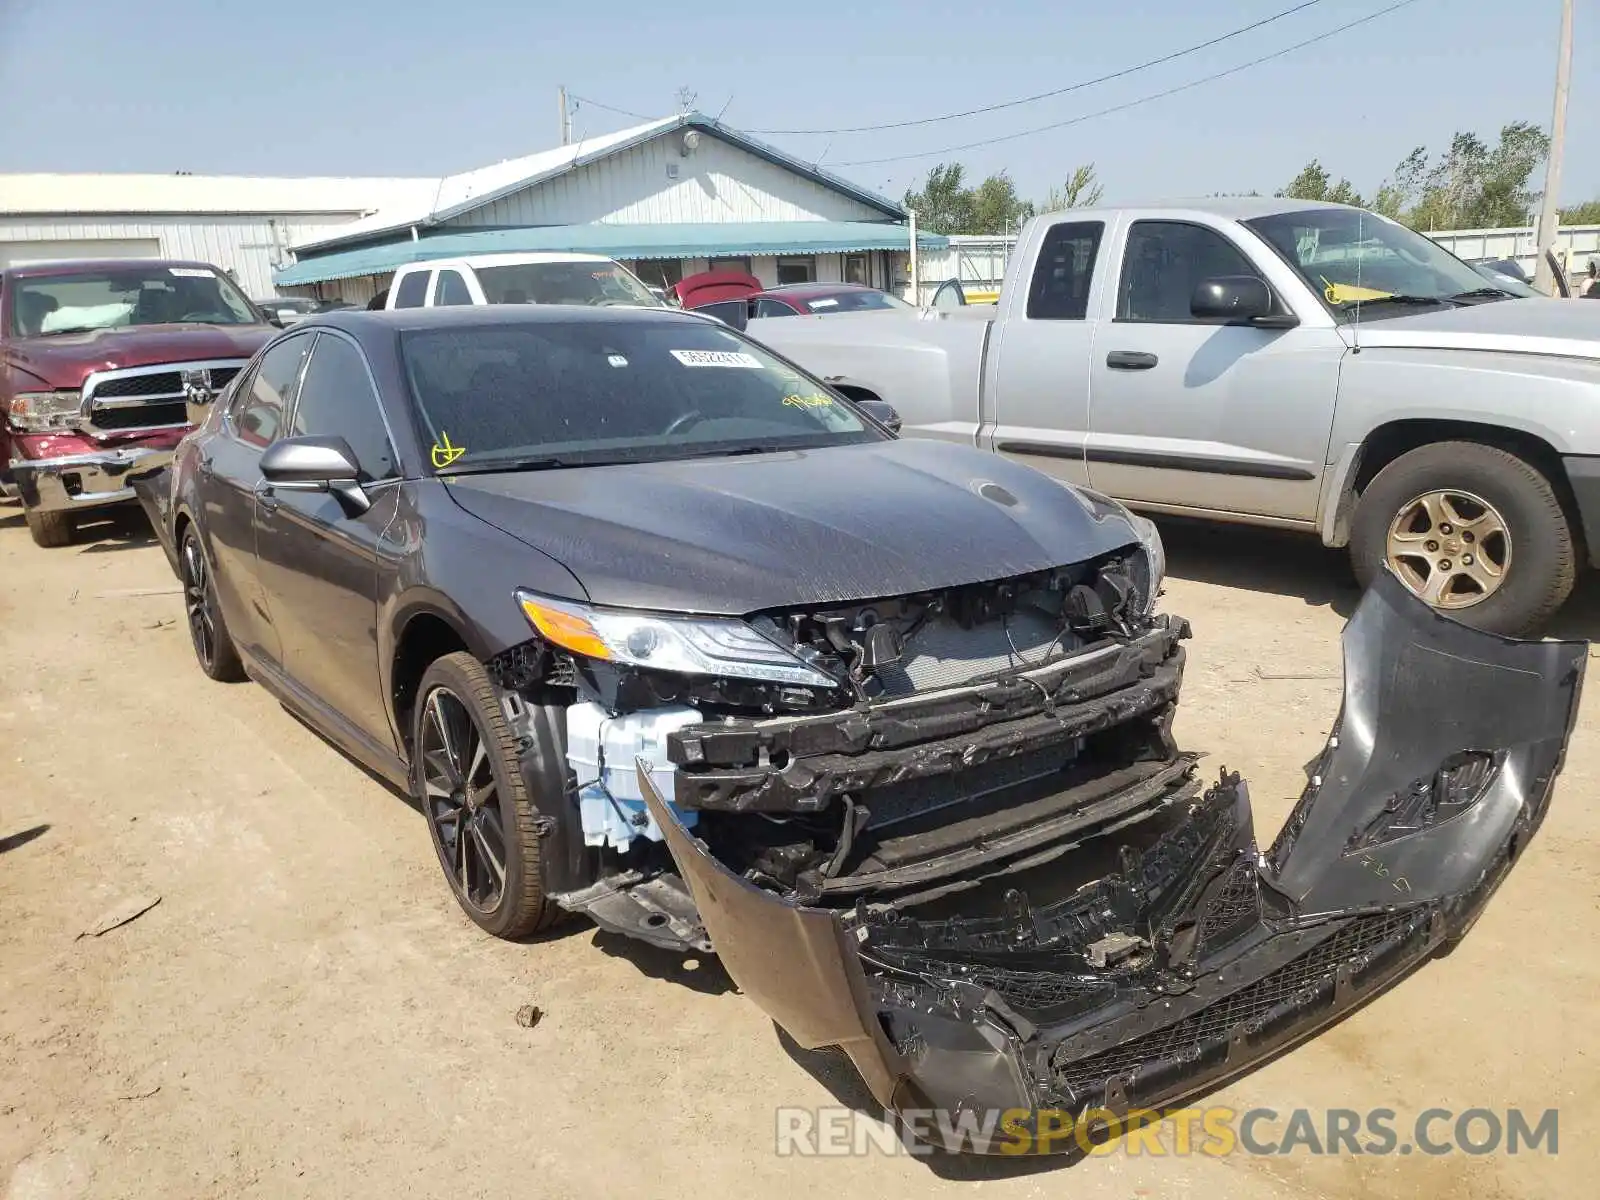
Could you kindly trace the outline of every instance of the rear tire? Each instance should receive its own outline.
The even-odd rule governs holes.
[[[69,545],[75,532],[71,514],[63,511],[41,511],[33,509],[25,509],[25,520],[31,536],[36,545],[43,548],[57,548]]]
[[[184,531],[179,554],[180,577],[183,587],[186,617],[196,658],[204,674],[214,681],[229,683],[244,681],[246,675],[218,603],[214,578],[195,527],[190,524]]]
[[[427,669],[417,690],[411,730],[413,794],[427,818],[432,841],[451,890],[465,913],[485,931],[507,940],[525,937],[555,925],[564,912],[545,896],[535,810],[521,768],[517,747],[484,667],[467,652],[456,652],[438,659]]]
[[[1383,468],[1363,490],[1354,515],[1350,548],[1353,568],[1362,587],[1370,586],[1387,561],[1407,586],[1454,620],[1485,631],[1514,636],[1532,632],[1558,610],[1574,586],[1577,556],[1569,520],[1549,480],[1535,466],[1511,453],[1482,443],[1455,441],[1428,445],[1404,454]]]

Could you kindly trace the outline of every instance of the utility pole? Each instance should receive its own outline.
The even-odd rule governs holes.
[[[1559,202],[1573,42],[1573,0],[1562,0],[1562,9],[1553,118],[1545,184],[1536,236],[1537,255],[1535,286],[1541,293],[1548,295],[1554,293],[1554,275],[1549,256],[1555,245],[1559,226]]]
[[[564,146],[572,143],[571,131],[570,110],[566,86],[562,85],[558,90],[560,117],[559,123],[560,145]]]

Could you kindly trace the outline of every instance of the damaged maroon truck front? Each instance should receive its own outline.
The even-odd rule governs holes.
[[[1575,716],[1586,657],[1585,643],[1513,641],[1467,629],[1431,611],[1386,572],[1364,598],[1344,634],[1345,701],[1297,806],[1269,850],[1258,847],[1245,780],[1225,770],[1207,786],[1168,732],[1182,677],[1185,622],[1161,614],[1130,621],[1109,641],[1034,669],[825,714],[706,724],[672,735],[676,798],[671,806],[642,768],[638,783],[692,894],[698,918],[731,977],[803,1047],[841,1046],[888,1110],[940,1118],[931,1128],[994,1129],[995,1113],[1029,1113],[1035,1149],[1069,1152],[1085,1143],[1071,1128],[1089,1112],[1101,1123],[1184,1101],[1317,1032],[1456,944],[1542,823]],[[819,863],[804,832],[821,811],[846,813],[832,853]],[[755,840],[728,837],[732,813],[767,818]],[[687,830],[673,808],[698,811],[698,828]]]
[[[135,500],[130,480],[165,465],[196,412],[242,368],[256,349],[277,332],[228,278],[207,263],[158,260],[32,264],[0,271],[0,489],[21,498],[31,536],[42,547],[69,543],[77,514]]]

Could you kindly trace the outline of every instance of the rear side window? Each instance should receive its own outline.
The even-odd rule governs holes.
[[[1085,320],[1094,268],[1104,228],[1103,222],[1068,222],[1052,226],[1045,233],[1029,290],[1026,316],[1030,319],[1049,320]]]
[[[789,306],[779,301],[768,298],[762,298],[756,302],[754,315],[756,318],[783,317],[797,315]]]
[[[434,296],[434,306],[450,306],[471,305],[473,300],[461,274],[454,270],[441,270],[437,275]]]
[[[310,336],[299,334],[275,345],[264,355],[245,392],[241,394],[233,414],[233,420],[239,439],[249,445],[264,449],[282,435],[285,417],[292,403],[294,386],[312,341]]]
[[[294,412],[293,436],[343,437],[355,453],[363,482],[397,476],[396,457],[384,425],[379,401],[360,350],[336,335],[323,334],[318,340],[303,378]]]
[[[404,274],[395,289],[394,298],[394,308],[422,307],[426,299],[429,271],[421,270]]]

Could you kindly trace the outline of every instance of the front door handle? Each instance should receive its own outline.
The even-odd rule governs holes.
[[[1107,354],[1106,364],[1108,368],[1115,370],[1147,370],[1158,366],[1158,356],[1152,353],[1128,351],[1112,351]]]
[[[256,500],[263,510],[269,514],[275,512],[279,506],[279,502],[274,493],[272,485],[264,480],[255,485],[254,491]]]

